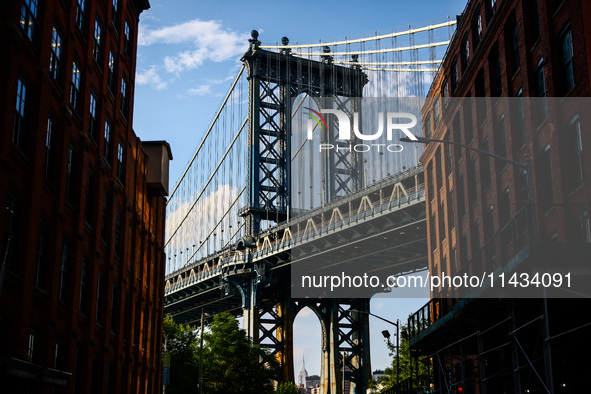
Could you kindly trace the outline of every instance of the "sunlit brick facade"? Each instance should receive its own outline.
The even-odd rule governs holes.
[[[165,142],[142,142],[133,132],[132,123],[137,34],[140,13],[149,7],[148,0],[109,0],[101,1],[67,0],[0,0],[2,61],[0,67],[0,201],[0,261],[3,273],[0,277],[0,372],[2,392],[19,393],[158,393],[161,387],[160,370],[164,264],[163,242],[167,183],[158,181],[171,158],[170,149]]]
[[[586,132],[591,121],[588,108],[575,105],[565,106],[551,97],[589,97],[591,92],[591,28],[587,22],[591,16],[591,2],[580,0],[472,0],[465,8],[423,111],[424,135],[433,139],[450,140],[496,154],[522,164],[530,161],[533,204],[529,204],[527,177],[523,167],[449,144],[432,142],[426,145],[421,161],[425,169],[430,272],[435,275],[473,274],[496,268],[510,260],[532,265],[545,262],[591,261],[591,204],[591,156],[585,154],[591,147],[591,134]],[[577,313],[590,304],[580,300],[506,299],[462,299],[443,292],[433,291],[431,301],[410,319],[413,347],[431,356],[436,392],[492,393],[545,392],[579,392],[586,389],[580,355],[590,352],[588,314]]]

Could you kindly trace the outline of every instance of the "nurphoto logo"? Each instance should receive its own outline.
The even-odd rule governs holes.
[[[341,144],[321,143],[319,146],[319,151],[328,150],[345,151],[366,152],[374,150],[381,152],[385,151],[395,153],[402,152],[403,146],[397,143],[364,143],[365,141],[375,141],[381,138],[384,133],[384,122],[386,125],[386,140],[389,142],[393,141],[394,132],[401,132],[413,141],[417,141],[416,136],[409,130],[417,125],[417,119],[415,115],[407,112],[387,112],[385,116],[383,112],[378,112],[378,130],[371,134],[364,133],[360,126],[360,117],[358,112],[353,112],[353,120],[342,110],[330,109],[320,109],[320,112],[308,107],[304,108],[312,112],[305,113],[312,119],[308,119],[307,128],[307,139],[312,141],[314,128],[318,126],[321,130],[328,131],[328,125],[326,119],[322,114],[330,114],[335,115],[338,121],[338,139],[349,141],[348,147]],[[353,126],[353,132],[356,139],[351,139],[351,123]],[[359,140],[364,142],[362,143],[357,143]]]

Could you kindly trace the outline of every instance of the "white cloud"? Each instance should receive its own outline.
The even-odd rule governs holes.
[[[157,71],[157,66],[151,66],[148,70],[142,71],[136,71],[136,84],[145,85],[153,85],[156,89],[161,90],[166,88],[168,84],[162,80],[160,76]]]
[[[139,45],[146,46],[157,44],[188,44],[191,48],[164,57],[164,67],[167,72],[178,74],[183,71],[197,68],[207,60],[215,62],[222,62],[236,57],[245,52],[248,46],[249,33],[239,33],[223,27],[219,21],[204,21],[196,19],[171,26],[154,29],[140,25],[138,41]]]
[[[230,207],[239,194],[240,190],[227,184],[216,186],[210,185],[193,208],[192,198],[196,198],[195,194],[186,199],[177,194],[167,207],[166,230],[166,239],[176,232],[175,236],[171,240],[166,249],[167,256],[172,259],[172,267],[168,267],[167,273],[184,265],[187,261],[187,252],[191,255],[198,249],[191,262],[204,257],[210,252],[219,249],[220,242],[226,243],[230,235],[229,226],[233,225],[234,231],[239,228],[235,222],[238,218],[237,209],[241,204],[239,200],[233,207],[232,211],[221,220],[222,216]],[[231,242],[236,242],[239,237],[244,234],[240,233]],[[220,225],[214,231],[213,229],[221,219]],[[213,231],[218,237],[208,235]],[[205,242],[203,246],[199,247],[202,242]],[[226,229],[225,233],[219,231]]]
[[[211,87],[215,85],[222,84],[235,78],[234,76],[230,76],[224,79],[216,79],[210,80],[206,83],[190,89],[188,90],[189,94],[196,95],[212,95]],[[219,96],[221,94],[213,94]]]

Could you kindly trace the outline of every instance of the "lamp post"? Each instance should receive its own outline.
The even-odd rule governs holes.
[[[444,140],[421,137],[415,137],[416,141],[406,137],[399,138],[400,142],[422,143],[427,144],[433,142],[455,145],[494,158],[521,168],[525,170],[528,201],[528,205],[530,206],[529,218],[530,232],[533,238],[533,244],[537,244],[537,229],[534,210],[533,186],[531,174],[531,166],[529,157],[526,157],[525,164],[481,149],[476,148],[457,142],[449,140]]]
[[[199,394],[203,394],[203,341],[204,319],[204,312],[203,307],[201,312],[200,333],[200,348],[199,369],[199,388],[198,390]]]
[[[393,325],[396,327],[396,372],[397,392],[398,390],[400,381],[399,380],[399,372],[400,368],[399,363],[400,339],[400,322],[397,318],[397,322],[393,322],[380,316],[374,314],[370,312],[352,309],[349,309],[348,312],[352,312],[361,313],[367,314],[383,321]],[[390,334],[388,330],[383,330],[382,334],[387,340],[391,346],[390,339]]]

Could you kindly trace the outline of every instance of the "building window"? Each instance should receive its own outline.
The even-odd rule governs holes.
[[[457,188],[458,194],[458,213],[460,218],[464,217],[465,213],[465,202],[464,187],[464,183],[463,174],[460,174],[458,178]]]
[[[126,19],[124,27],[124,49],[125,53],[129,58],[131,55],[131,36],[130,27],[128,22]]]
[[[507,39],[508,45],[508,49],[507,53],[509,54],[508,58],[510,64],[508,64],[513,75],[519,70],[520,66],[519,41],[519,32],[515,14],[513,14],[509,22],[505,31],[505,36],[509,38]]]
[[[80,108],[81,95],[80,91],[81,81],[81,72],[79,67],[76,61],[73,61],[72,66],[72,76],[71,83],[70,100],[70,104],[73,109],[77,112],[79,112]]]
[[[470,58],[470,45],[467,33],[463,38],[461,46],[461,60],[462,74],[464,74],[468,66]]]
[[[106,242],[107,236],[107,221],[108,215],[107,211],[108,207],[108,200],[107,193],[105,190],[103,193],[102,205],[101,224],[101,241],[102,239],[105,243]]]
[[[125,296],[124,325],[124,331],[123,329],[124,336],[123,340],[125,342],[129,341],[131,333],[131,318],[133,311],[132,312],[132,307],[131,298],[127,295]]]
[[[433,112],[433,135],[437,129],[440,119],[440,114],[439,97],[435,97],[434,99]]]
[[[96,306],[96,324],[102,325],[103,321],[104,309],[103,305],[104,303],[103,296],[104,298],[104,288],[103,290],[104,285],[103,274],[99,270],[98,275],[97,283]]]
[[[113,283],[112,287],[111,302],[111,306],[110,317],[111,321],[110,323],[111,327],[110,328],[112,333],[116,332],[117,326],[118,326],[117,315],[117,285]]]
[[[486,7],[489,20],[493,17],[496,11],[496,0],[485,0],[487,1],[487,5]]]
[[[494,97],[501,97],[503,89],[502,89],[501,66],[500,56],[498,46],[496,43],[491,50],[489,57],[489,66],[491,82],[491,95]],[[483,97],[486,95],[482,95]]]
[[[94,141],[97,141],[98,137],[98,128],[97,101],[95,94],[92,91],[90,96],[89,115],[89,134]]]
[[[78,346],[76,349],[75,359],[74,380],[74,393],[77,394],[81,393],[81,387],[84,380],[84,373],[83,362],[84,364],[83,355],[83,350]]]
[[[116,82],[115,73],[115,59],[112,51],[109,51],[108,72],[108,87],[111,93],[115,93],[115,80]]]
[[[587,243],[591,243],[591,222],[589,213],[586,209],[579,216],[578,220],[580,229],[581,239],[583,242]]]
[[[487,230],[485,235],[485,239],[491,239],[495,233],[494,220],[494,207],[491,205],[487,210],[486,220],[485,227]]]
[[[119,258],[120,256],[121,242],[121,233],[122,221],[121,214],[119,210],[116,211],[115,228],[114,249],[115,253],[115,257]]]
[[[84,27],[85,21],[85,4],[86,0],[77,0],[76,21],[77,26],[81,31]]]
[[[545,120],[547,116],[546,90],[545,77],[545,73],[544,68],[543,59],[541,59],[533,73],[534,81],[534,95],[543,99],[534,99],[533,102],[535,106],[535,117],[538,124]]]
[[[445,159],[446,175],[449,177],[452,173],[452,163],[453,145],[451,144],[446,144],[445,153]],[[450,139],[449,133],[445,134],[445,139],[449,141]]]
[[[478,13],[474,15],[472,23],[473,40],[472,40],[474,44],[474,48],[477,48],[481,40],[482,34],[482,17],[480,13]]]
[[[504,115],[501,115],[499,119],[496,123],[496,126],[494,131],[495,139],[494,143],[495,143],[494,149],[496,154],[500,156],[506,157],[506,143],[505,134]],[[506,162],[502,166],[506,166]]]
[[[452,129],[454,141],[460,143],[462,142],[461,137],[460,116],[459,111],[455,114],[452,126],[453,130]],[[459,163],[462,157],[462,148],[459,146],[454,146],[454,151],[456,162]],[[468,128],[472,128],[471,124],[467,125],[465,124],[466,131]],[[465,106],[463,111],[466,111]]]
[[[442,168],[443,162],[442,164],[441,155],[441,148],[437,150],[436,154],[435,163],[435,167],[437,182],[437,189],[441,189],[444,185],[443,183]]]
[[[28,111],[27,104],[27,88],[23,80],[19,77],[17,84],[17,90],[15,114],[12,139],[13,144],[22,151],[26,151],[28,133],[27,116]]]
[[[125,181],[124,177],[125,175],[125,170],[124,166],[125,164],[124,149],[123,145],[120,141],[118,144],[117,159],[117,178],[123,185]]]
[[[424,123],[424,133],[425,137],[430,138],[431,136],[431,118],[430,113],[427,113]]]
[[[36,287],[40,289],[45,290],[47,285],[48,267],[49,231],[49,227],[45,222],[41,221],[39,228],[37,251],[37,255],[36,272],[35,283]]]
[[[437,222],[437,218],[435,213],[434,212],[431,216],[430,225],[430,242],[431,252],[434,252],[437,248],[436,230]]]
[[[63,365],[63,351],[62,349],[63,347],[61,343],[56,341],[54,345],[54,355],[53,368],[57,370],[61,369]]]
[[[442,243],[446,238],[447,234],[445,230],[445,207],[444,202],[441,202],[439,210],[439,233],[441,241]]]
[[[476,159],[476,155],[473,155],[470,160],[470,163],[468,169],[468,179],[469,177],[468,185],[469,191],[468,189],[469,204],[474,205],[477,201],[477,172]]]
[[[454,194],[454,190],[452,189],[449,194],[448,205],[448,207],[450,211],[449,219],[450,233],[455,227],[456,220],[455,217],[455,205],[454,200],[455,202]]]
[[[484,190],[488,189],[491,185],[490,162],[490,156],[484,155],[480,155],[481,171],[481,183]],[[483,143],[481,147],[482,151],[489,152],[489,145],[488,138],[486,138]]]
[[[433,162],[430,162],[427,169],[427,175],[429,184],[429,189],[428,191],[430,200],[433,201],[435,198],[435,186],[433,168]]]
[[[539,183],[539,189],[540,203],[541,207],[547,211],[551,208],[554,203],[554,193],[552,169],[550,145],[547,145],[540,155],[540,165],[538,173],[540,174],[538,179]]]
[[[68,153],[67,163],[66,184],[66,200],[70,205],[74,204],[75,197],[74,178],[74,167],[75,153],[74,149],[72,145],[70,145]]]
[[[69,253],[69,249],[68,245],[64,243],[63,245],[62,252],[60,268],[59,293],[58,292],[60,302],[67,302],[68,298],[68,279]]]
[[[504,190],[504,191],[499,200],[499,222],[500,220],[499,227],[501,228],[509,222],[511,213],[510,210],[510,203],[509,188]]]
[[[468,250],[467,239],[467,235],[465,232],[462,236],[460,244],[460,267],[461,267],[466,265],[468,261]]]
[[[584,180],[583,173],[583,152],[580,122],[578,116],[576,116],[570,121],[565,134],[565,138],[566,146],[565,150],[567,183],[570,191],[574,190],[582,184]]]
[[[574,85],[573,54],[572,37],[571,30],[569,29],[562,34],[559,41],[560,43],[560,62],[561,82],[564,93],[568,93]]]
[[[45,178],[48,182],[52,182],[54,177],[55,157],[55,143],[56,139],[54,129],[54,123],[52,118],[48,117],[46,133],[45,144],[45,165],[44,172]]]
[[[471,258],[473,259],[476,257],[479,250],[481,246],[480,243],[480,235],[479,231],[480,225],[479,220],[476,220],[473,224],[471,231]]]
[[[474,138],[474,131],[472,109],[472,97],[465,97],[463,100],[463,106],[464,128],[464,132],[466,144],[470,144],[470,143]],[[462,154],[462,150],[459,146],[457,149],[459,152],[459,159],[461,159]],[[461,139],[458,135],[457,141],[461,143]],[[459,125],[459,117],[458,120],[458,130],[460,130]],[[478,101],[485,99],[476,99]]]
[[[525,146],[526,138],[525,122],[524,101],[522,95],[522,90],[520,89],[516,97],[516,102],[514,106],[511,106],[511,108],[514,113],[512,136],[513,141],[512,141],[515,153]]]
[[[447,78],[443,83],[443,88],[441,93],[443,106],[443,109],[444,111],[447,107],[449,100],[449,84]]]
[[[38,346],[37,345],[37,337],[36,333],[32,332],[31,332],[29,336],[27,351],[27,361],[31,363],[32,363],[36,362],[38,357],[37,358],[36,350]]]
[[[122,76],[121,83],[121,111],[124,118],[127,118],[127,109],[128,105],[127,100],[127,82],[124,76]]]
[[[479,73],[477,74],[475,82],[476,107],[477,123],[478,127],[482,128],[487,118],[487,110],[486,106],[488,99],[487,100],[486,88],[484,74],[484,70],[481,69]]]
[[[9,271],[16,273],[16,271],[18,260],[16,251],[18,243],[18,231],[20,224],[21,217],[20,216],[20,208],[18,200],[11,194],[7,194],[6,204],[5,205],[4,228],[2,243],[2,257],[6,264]]]
[[[92,227],[92,216],[95,209],[94,198],[95,192],[94,194],[94,189],[95,177],[92,171],[89,170],[87,178],[86,199],[85,210],[85,221],[87,225]]]
[[[540,22],[539,7],[538,0],[529,0],[529,13],[530,17],[528,19],[531,24],[530,33],[531,31],[531,41],[532,45],[538,42],[540,38]]]
[[[27,37],[32,40],[34,35],[36,26],[37,8],[37,0],[23,0],[22,3],[21,9],[20,24]]]
[[[118,0],[113,0],[112,2],[113,6],[112,11],[112,22],[116,27],[117,23],[118,7]]]
[[[95,23],[94,39],[93,46],[93,56],[94,60],[98,63],[100,63],[102,52],[102,26],[97,16]]]
[[[54,25],[52,32],[52,38],[50,58],[50,63],[49,68],[50,74],[54,80],[58,81],[61,71],[62,39],[60,33]]]
[[[79,305],[79,313],[86,316],[87,300],[87,289],[88,271],[87,273],[88,265],[86,259],[82,257],[81,271],[80,282]]]
[[[458,75],[459,75],[458,71],[458,67],[457,58],[454,58],[454,59],[451,66],[451,88],[452,94],[454,93],[457,87],[459,79]]]

